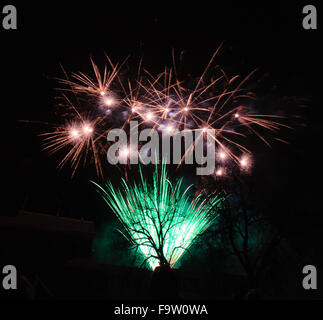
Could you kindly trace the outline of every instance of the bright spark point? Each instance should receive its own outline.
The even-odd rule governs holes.
[[[166,129],[167,132],[171,132],[173,129],[173,127],[171,126],[167,126]]]
[[[187,112],[188,110],[187,106],[186,108],[185,106],[184,111]]]
[[[105,94],[104,90],[103,92],[102,90],[100,93],[101,96],[104,96]]]
[[[207,130],[207,128],[203,128],[202,131],[202,132],[206,132]]]
[[[226,158],[226,154],[222,151],[219,153],[219,156],[221,159],[225,159]]]
[[[115,101],[111,98],[107,98],[105,101],[105,103],[107,106],[111,106],[114,102]]]
[[[236,117],[234,118],[239,118],[239,114],[237,113],[236,112],[234,116]]]
[[[77,138],[79,135],[78,131],[76,129],[72,129],[70,132],[70,133],[73,138]]]
[[[124,149],[120,150],[120,155],[123,157],[127,157],[129,154],[130,153],[129,148],[125,147]]]
[[[247,159],[245,158],[243,159],[241,159],[240,162],[241,167],[246,167],[248,163]]]
[[[223,174],[223,170],[222,169],[218,169],[216,172],[217,177],[218,176],[222,176]]]
[[[88,134],[93,132],[93,128],[87,125],[86,124],[83,128],[84,133]]]
[[[146,116],[147,120],[151,120],[153,116],[152,113],[149,112]]]

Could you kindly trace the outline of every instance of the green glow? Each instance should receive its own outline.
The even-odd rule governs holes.
[[[131,243],[135,245],[147,264],[152,270],[161,263],[166,263],[173,267],[179,260],[183,254],[190,246],[195,237],[205,231],[214,221],[217,216],[217,212],[222,201],[223,197],[216,195],[209,197],[204,196],[201,192],[192,195],[192,184],[188,188],[183,187],[183,178],[180,178],[176,183],[172,183],[168,177],[165,164],[163,164],[159,173],[157,166],[153,174],[153,183],[149,185],[140,168],[140,179],[139,183],[133,182],[130,186],[123,178],[121,188],[115,188],[109,180],[105,189],[94,182],[104,199],[119,219],[124,227],[125,231],[124,235]]]

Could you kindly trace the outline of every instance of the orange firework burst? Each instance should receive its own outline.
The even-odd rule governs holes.
[[[178,130],[190,130],[199,132],[198,139],[208,142],[216,142],[216,159],[220,162],[215,174],[222,177],[227,171],[224,165],[231,160],[243,170],[250,168],[251,162],[251,150],[243,141],[250,134],[256,135],[269,146],[268,138],[261,133],[265,129],[271,133],[271,137],[286,125],[280,122],[281,116],[254,113],[248,106],[248,101],[254,98],[254,94],[243,89],[243,85],[253,75],[254,71],[242,79],[237,75],[230,77],[218,66],[214,66],[214,60],[221,47],[220,46],[211,59],[201,75],[196,80],[188,79],[180,80],[176,67],[174,50],[173,54],[173,68],[167,68],[161,73],[154,77],[148,70],[142,70],[141,61],[136,79],[121,80],[120,71],[125,62],[121,64],[114,65],[108,57],[102,73],[91,58],[94,78],[81,72],[73,73],[69,78],[65,71],[66,79],[58,81],[65,86],[61,91],[64,103],[60,104],[59,109],[61,116],[67,124],[55,127],[53,132],[43,134],[45,138],[45,147],[55,153],[66,148],[67,152],[58,166],[61,167],[70,161],[74,173],[81,164],[86,165],[87,161],[94,163],[98,175],[103,175],[101,160],[108,148],[107,135],[111,129],[116,128],[127,130],[131,120],[138,120],[138,128],[150,128],[164,131],[171,135]],[[182,164],[187,154],[193,151],[198,140],[196,138],[189,149],[185,151],[179,166]],[[129,149],[119,151],[121,157],[125,158],[130,157]],[[214,129],[215,135],[209,135],[207,129]]]

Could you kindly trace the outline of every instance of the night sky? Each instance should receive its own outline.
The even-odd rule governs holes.
[[[285,133],[290,145],[276,144],[270,149],[263,146],[256,157],[255,178],[260,203],[271,211],[279,228],[290,235],[306,249],[316,243],[322,224],[321,176],[322,168],[321,157],[322,81],[322,37],[320,12],[323,7],[318,4],[318,30],[305,31],[302,27],[302,8],[304,4],[286,4],[281,2],[266,4],[234,4],[226,0],[224,5],[215,0],[213,6],[208,2],[199,2],[178,4],[162,2],[151,2],[144,4],[129,5],[125,2],[118,6],[109,1],[95,3],[94,1],[69,5],[55,1],[51,3],[17,5],[18,15],[18,31],[1,30],[2,124],[2,153],[5,193],[8,208],[3,214],[14,214],[19,209],[90,219],[104,206],[99,200],[88,180],[93,177],[91,172],[76,175],[74,179],[70,179],[71,171],[67,168],[57,172],[58,156],[49,157],[41,149],[41,139],[37,135],[47,129],[44,125],[22,123],[17,120],[50,121],[57,97],[55,77],[62,77],[60,63],[68,71],[91,71],[89,56],[93,56],[98,65],[103,65],[105,52],[115,61],[121,61],[129,55],[134,64],[142,55],[147,68],[156,73],[171,62],[171,49],[185,52],[187,69],[193,74],[199,75],[222,40],[224,44],[219,56],[219,62],[227,72],[246,74],[256,68],[257,72],[250,85],[259,84],[259,97],[271,108],[281,110],[280,102],[288,97],[297,101],[304,99],[305,108],[297,107],[287,109],[304,117],[292,130]]]

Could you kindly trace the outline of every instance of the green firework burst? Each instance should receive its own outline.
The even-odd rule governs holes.
[[[168,177],[165,163],[159,172],[156,165],[153,175],[153,179],[151,184],[144,178],[140,167],[140,178],[139,183],[128,184],[123,178],[120,188],[115,188],[109,180],[104,188],[94,182],[102,196],[121,222],[125,230],[124,235],[134,246],[143,257],[146,264],[152,269],[161,264],[167,264],[173,267],[179,261],[183,254],[191,245],[196,236],[204,232],[216,219],[223,199],[218,193],[207,196],[200,192],[193,193],[191,184],[186,189],[183,185],[183,177],[174,184]]]

